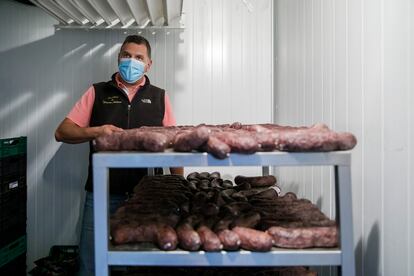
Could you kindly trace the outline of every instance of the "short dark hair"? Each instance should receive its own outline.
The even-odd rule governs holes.
[[[126,37],[121,47],[121,50],[125,44],[130,43],[134,43],[140,45],[145,45],[147,49],[147,53],[149,58],[151,58],[151,48],[150,44],[147,39],[142,36],[138,35],[130,35]]]

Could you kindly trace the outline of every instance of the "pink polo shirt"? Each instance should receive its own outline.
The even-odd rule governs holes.
[[[81,127],[87,127],[89,126],[92,109],[95,98],[95,91],[93,85],[87,89],[87,90],[83,95],[77,102],[69,113],[66,117],[72,121],[76,124]],[[139,90],[145,83],[146,79],[145,78],[139,83],[135,85],[128,87],[124,86],[119,79],[119,74],[117,73],[115,77],[118,87],[125,91],[127,93],[130,103],[135,95]],[[165,109],[163,121],[163,126],[172,126],[176,125],[176,121],[174,116],[169,98],[165,92]]]

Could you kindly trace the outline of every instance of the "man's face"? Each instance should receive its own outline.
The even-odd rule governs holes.
[[[118,57],[118,65],[121,58],[133,58],[142,62],[145,64],[145,72],[147,72],[150,68],[152,64],[152,60],[148,57],[147,49],[145,45],[144,44],[128,43],[122,47]]]

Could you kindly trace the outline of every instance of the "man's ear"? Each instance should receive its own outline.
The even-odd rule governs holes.
[[[152,65],[152,60],[150,59],[146,66],[146,71],[147,73],[150,69]]]

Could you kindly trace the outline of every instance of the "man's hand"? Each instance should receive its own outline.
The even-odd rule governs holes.
[[[103,135],[109,135],[115,132],[120,132],[124,130],[121,128],[119,128],[113,125],[103,125],[98,127],[97,126],[96,138]]]
[[[86,142],[90,141],[100,136],[112,134],[114,132],[124,131],[122,129],[112,125],[104,125],[96,127],[81,127],[76,124],[66,117],[58,127],[55,133],[55,137],[56,141],[74,144]]]

